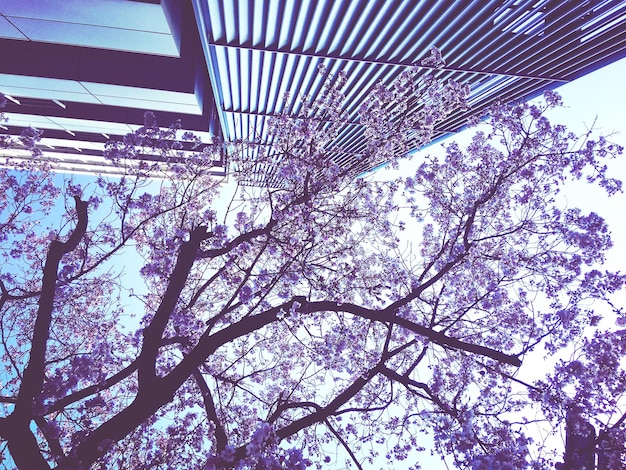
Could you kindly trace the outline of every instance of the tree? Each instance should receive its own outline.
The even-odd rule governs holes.
[[[448,144],[445,157],[417,162],[415,174],[391,181],[355,177],[355,169],[337,166],[335,138],[346,123],[341,92],[346,76],[329,77],[321,96],[275,118],[266,134],[251,142],[239,142],[227,156],[239,184],[228,204],[217,203],[225,184],[210,173],[210,162],[227,147],[218,141],[192,152],[181,149],[178,125],[162,130],[148,112],[145,126],[122,141],[108,143],[105,156],[126,172],[121,178],[59,176],[40,160],[0,170],[4,198],[0,200],[0,329],[3,364],[0,429],[4,459],[22,468],[304,468],[309,465],[340,467],[339,457],[359,468],[406,459],[422,446],[424,432],[432,435],[436,451],[451,458],[459,468],[542,468],[552,457],[533,447],[525,428],[529,409],[558,428],[570,407],[619,434],[623,420],[616,414],[626,380],[620,361],[626,352],[625,331],[597,331],[600,314],[589,308],[588,300],[605,301],[624,284],[624,276],[598,268],[611,241],[607,225],[597,214],[559,208],[555,196],[567,180],[584,178],[614,194],[621,183],[608,177],[602,160],[623,151],[603,138],[576,137],[542,115],[560,102],[556,93],[546,93],[544,105],[498,105],[489,111],[488,131],[478,131],[467,149]],[[438,121],[464,104],[467,88],[409,70],[388,87],[379,84],[359,112],[369,161],[399,161],[412,145],[429,143]],[[549,356],[573,347],[575,360],[559,361],[554,371],[532,383],[516,376],[525,359],[543,348]],[[245,186],[267,169],[276,169],[277,183]],[[21,144],[35,148],[38,133],[26,130]],[[147,151],[161,158],[141,159]]]

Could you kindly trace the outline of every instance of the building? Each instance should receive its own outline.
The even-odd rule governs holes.
[[[218,135],[226,141],[249,138],[252,134],[263,135],[267,117],[282,111],[284,93],[290,91],[289,109],[296,109],[298,96],[317,97],[324,81],[316,71],[321,63],[333,74],[343,69],[348,75],[345,103],[351,119],[336,141],[346,151],[335,157],[340,165],[354,165],[356,155],[364,151],[356,110],[376,81],[391,82],[401,71],[419,62],[433,45],[440,49],[448,65],[437,75],[471,85],[470,110],[456,113],[438,127],[439,137],[460,130],[470,113],[478,112],[494,101],[527,98],[577,78],[626,55],[626,0],[483,0],[86,0],[4,0],[0,5],[0,91],[10,98],[5,111],[9,121],[3,124],[4,131],[16,135],[28,124],[45,130],[43,151],[76,171],[105,170],[101,153],[104,141],[121,136],[142,124],[144,110],[154,110],[161,125],[181,119],[184,129],[195,131],[206,141]],[[255,183],[272,181],[271,168],[263,170]],[[357,165],[356,171],[366,171],[380,162],[366,161]],[[216,171],[222,171],[226,162],[216,162]]]

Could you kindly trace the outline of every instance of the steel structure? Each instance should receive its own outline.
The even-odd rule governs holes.
[[[16,133],[26,124],[43,127],[55,151],[79,162],[76,154],[98,156],[94,143],[120,135],[141,124],[144,109],[155,110],[162,124],[180,118],[185,129],[202,132],[206,139],[219,134],[226,142],[264,135],[268,117],[283,111],[284,92],[290,92],[287,110],[297,111],[299,96],[317,97],[321,92],[323,79],[316,71],[321,63],[332,73],[347,72],[346,107],[350,121],[335,142],[344,152],[333,156],[341,166],[354,166],[356,172],[367,170],[379,163],[356,158],[365,151],[356,112],[375,82],[391,83],[405,68],[414,66],[434,45],[440,49],[448,65],[436,75],[471,85],[470,110],[455,113],[438,127],[438,136],[458,131],[471,113],[476,113],[495,101],[527,98],[575,79],[626,55],[626,0],[485,0],[481,1],[459,0],[96,0],[60,0],[69,8],[46,11],[38,0],[6,0],[0,4],[0,91],[15,99],[7,104],[7,132]],[[264,184],[272,180],[272,169],[264,168],[253,183]]]

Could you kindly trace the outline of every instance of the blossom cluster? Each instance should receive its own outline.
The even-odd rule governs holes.
[[[250,142],[202,144],[191,135],[180,136],[180,122],[162,129],[150,112],[139,130],[107,145],[105,155],[123,176],[86,178],[55,174],[39,159],[15,169],[0,169],[0,352],[4,368],[0,398],[0,436],[4,455],[25,469],[57,465],[67,468],[301,468],[343,465],[344,460],[361,467],[419,460],[422,432],[433,435],[433,449],[463,469],[524,469],[548,460],[527,437],[527,414],[540,415],[557,430],[573,403],[600,428],[619,437],[624,420],[618,414],[626,388],[624,331],[606,328],[604,315],[625,323],[624,311],[610,302],[626,278],[601,266],[612,243],[608,226],[598,213],[560,207],[557,196],[566,182],[580,179],[614,194],[622,189],[603,162],[622,153],[622,148],[590,133],[580,139],[544,116],[560,99],[551,91],[541,103],[492,106],[468,145],[448,144],[442,157],[425,157],[399,178],[356,177],[359,169],[385,162],[398,165],[412,148],[429,143],[442,119],[467,104],[468,84],[440,79],[441,54],[434,49],[426,62],[376,86],[359,111],[359,121],[348,121],[341,90],[351,78],[321,67],[327,81],[316,98],[284,109]],[[546,375],[522,380],[517,369],[534,354],[556,354],[569,348],[576,352]],[[361,127],[364,151],[353,168],[342,164],[338,137],[346,125]],[[235,184],[228,185],[211,173],[212,162],[227,155]],[[36,148],[41,132],[29,129],[14,144]],[[589,307],[591,301],[608,305],[610,314]]]

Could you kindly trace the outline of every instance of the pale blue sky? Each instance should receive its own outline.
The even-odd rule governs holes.
[[[626,148],[626,59],[622,59],[599,70],[561,87],[557,90],[563,97],[565,108],[555,110],[549,115],[553,121],[563,123],[576,132],[581,133],[592,125],[605,135],[612,134],[611,139]],[[626,193],[620,193],[608,199],[603,190],[581,182],[567,186],[565,193],[568,206],[575,206],[587,211],[595,211],[606,219],[612,232],[614,246],[607,255],[606,269],[620,270],[625,271],[624,260],[626,260]],[[612,177],[623,180],[626,188],[626,153],[619,158],[607,162]],[[626,307],[626,296],[621,296],[625,301]]]
[[[610,139],[626,148],[626,58],[559,87],[556,91],[563,97],[564,107],[550,111],[548,116],[552,122],[564,124],[571,130],[579,134],[584,133],[591,125],[599,132],[594,135],[612,135]],[[618,270],[626,255],[626,193],[620,193],[608,199],[604,190],[583,182],[568,184],[562,194],[568,207],[579,207],[585,211],[595,211],[607,220],[614,236],[614,246],[607,260],[607,267]],[[430,153],[437,154],[440,150],[440,144],[436,143],[419,152],[411,161],[402,163],[399,174],[404,176],[413,172],[423,156]],[[608,162],[612,177],[624,180],[626,191],[626,153],[622,157]],[[473,134],[474,129],[469,129],[453,135],[440,143],[457,140],[461,143]],[[383,168],[377,171],[373,177],[386,179],[393,176]]]
[[[558,93],[562,96],[565,107],[551,111],[548,116],[553,123],[565,124],[569,129],[579,134],[584,132],[592,126],[604,135],[613,134],[610,139],[626,148],[626,59],[622,59],[599,70],[558,88]],[[606,219],[612,233],[614,246],[607,254],[605,269],[626,271],[624,264],[626,257],[626,193],[621,193],[609,198],[604,190],[581,181],[566,185],[562,193],[562,203],[569,207],[579,207],[586,212],[594,211]],[[399,173],[381,168],[368,177],[376,179],[386,179],[411,174],[426,154],[438,154],[441,146],[437,143],[417,153],[411,161],[401,163]],[[442,470],[454,468],[451,464],[447,465],[436,457],[430,457],[427,451],[417,455],[423,467],[432,470]],[[624,180],[626,190],[626,153],[620,158],[607,162],[610,169],[610,176]],[[538,368],[548,368],[548,363],[538,355],[536,359],[528,357],[522,372],[532,372],[536,379],[541,378],[536,375]],[[471,136],[473,129],[468,129],[442,142],[457,140],[460,144]],[[613,298],[615,305],[626,307],[626,292],[622,292]],[[558,436],[550,442],[561,452],[565,443],[560,441],[563,436]],[[614,327],[612,319],[604,322],[602,326],[609,328]],[[424,436],[424,444],[427,448],[431,437]],[[397,466],[398,469],[407,468],[413,462],[407,462],[406,467]],[[412,230],[407,225],[407,233]]]

